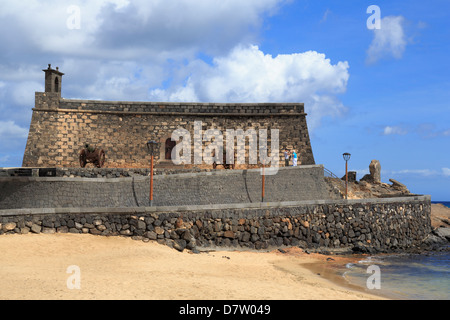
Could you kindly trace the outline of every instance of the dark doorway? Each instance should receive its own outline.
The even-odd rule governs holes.
[[[176,141],[171,140],[171,138],[167,138],[165,142],[165,160],[172,160],[171,156],[173,148],[176,146]]]

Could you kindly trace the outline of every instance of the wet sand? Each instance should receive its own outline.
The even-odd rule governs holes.
[[[186,251],[181,253],[166,246],[151,242],[146,243],[123,237],[106,237],[83,234],[29,234],[25,235],[0,235],[0,250],[2,257],[0,264],[0,299],[183,299],[196,300],[237,299],[273,300],[328,299],[381,299],[381,297],[346,286],[345,280],[335,276],[329,263],[345,263],[344,259],[333,255],[334,262],[327,256],[316,254],[307,254],[298,248],[285,249],[286,254],[277,250],[270,252],[240,251],[215,251],[196,254]],[[67,282],[75,275],[67,272],[68,266],[78,266],[80,271],[80,289],[68,289]]]

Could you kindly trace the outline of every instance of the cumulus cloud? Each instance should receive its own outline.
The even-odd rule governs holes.
[[[190,72],[184,83],[174,85],[166,89],[155,89],[150,92],[151,100],[166,101],[240,102],[304,102],[306,110],[309,114],[309,125],[312,129],[317,126],[321,117],[329,115],[334,116],[342,114],[346,109],[338,99],[336,95],[345,92],[349,75],[348,70],[349,66],[347,62],[339,62],[333,65],[324,55],[313,51],[290,54],[281,54],[275,57],[264,53],[256,46],[239,46],[232,50],[229,55],[215,58],[211,66],[200,61],[194,61],[188,68]]]
[[[450,168],[448,168],[444,167],[443,169],[442,167],[442,172],[444,176],[449,177],[450,177]]]
[[[415,175],[428,176],[432,176],[437,174],[439,173],[435,170],[427,169],[406,169],[398,171],[393,171],[392,174],[407,174],[411,175],[411,174]]]
[[[186,51],[195,50],[199,48],[210,54],[215,54],[231,48],[238,42],[245,42],[257,36],[254,31],[258,29],[262,22],[262,17],[276,9],[277,5],[283,2],[279,0],[231,0],[227,1],[217,0],[202,1],[180,0],[153,1],[149,6],[147,1],[134,1],[118,10],[112,5],[104,7],[101,14],[102,21],[97,33],[97,39],[102,48],[116,48],[119,41],[124,47],[152,49],[159,54],[163,53],[175,56],[179,54],[186,55]]]
[[[409,132],[405,129],[399,126],[386,126],[383,130],[383,134],[386,135],[404,135],[408,133]]]
[[[442,175],[446,177],[450,177],[450,168],[444,167],[440,169],[442,170],[432,169],[406,169],[398,171],[392,171],[392,174],[400,174],[415,175],[424,176],[422,177],[440,176]]]
[[[28,132],[28,130],[19,126],[12,121],[0,121],[0,137],[3,139],[9,139],[14,138],[12,139],[21,138],[27,138]]]
[[[0,81],[8,86],[7,90],[0,88],[0,94],[7,92],[0,104],[0,118],[8,114],[16,121],[24,117],[12,114],[17,104],[31,106],[35,91],[42,91],[43,75],[41,71],[49,63],[60,68],[66,75],[63,80],[63,96],[70,98],[83,98],[121,100],[147,100],[149,88],[159,87],[173,77],[173,70],[184,69],[185,64],[194,61],[200,54],[212,56],[228,51],[240,43],[258,40],[260,28],[265,17],[273,14],[288,0],[209,0],[205,1],[177,0],[135,0],[80,0],[70,3],[53,0],[31,0],[15,1],[3,1],[0,13],[0,29],[9,31],[0,33],[0,41],[4,50],[0,50]],[[68,10],[72,6],[79,8],[79,28],[72,29],[67,26],[76,12]],[[26,122],[22,119],[21,125]]]
[[[403,125],[385,126],[382,130],[382,135],[402,135],[411,134],[419,136],[419,137],[428,139],[433,138],[445,137],[450,135],[450,129],[445,129],[439,128],[436,124],[430,123],[420,123],[415,125],[409,124]]]
[[[401,58],[406,47],[407,43],[406,34],[405,36],[404,27],[405,19],[401,16],[387,16],[381,19],[381,29],[373,29],[374,37],[367,52],[367,63],[371,64],[383,58],[389,57],[393,57],[397,59]]]
[[[112,59],[121,60],[141,58],[168,59],[184,58],[189,54],[194,55],[199,49],[212,54],[231,49],[237,43],[256,39],[264,16],[272,14],[285,0],[230,0],[226,1],[216,0],[201,1],[181,0],[137,0],[133,1],[117,0],[81,0],[71,3],[61,1],[25,0],[21,1],[5,1],[0,12],[0,29],[9,30],[14,26],[13,31],[0,34],[0,42],[10,45],[13,51],[27,53],[34,57],[36,53],[63,54],[67,57]],[[68,21],[73,20],[73,15],[79,13],[79,28],[68,28]],[[75,5],[79,9],[76,13],[67,9]]]

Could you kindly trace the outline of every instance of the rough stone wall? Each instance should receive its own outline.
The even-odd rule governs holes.
[[[115,168],[141,168],[149,166],[150,158],[145,143],[152,139],[161,143],[161,152],[155,156],[157,161],[164,158],[164,143],[177,128],[185,128],[194,137],[194,121],[202,121],[203,131],[209,129],[218,129],[225,135],[226,129],[255,129],[257,133],[261,129],[267,129],[269,134],[271,129],[279,129],[280,153],[280,163],[284,163],[282,156],[282,148],[290,146],[296,149],[299,156],[299,164],[315,164],[311,147],[303,104],[225,104],[203,103],[163,103],[141,102],[115,102],[59,99],[49,93],[36,93],[36,105],[34,109],[23,162],[23,167],[79,167],[78,154],[85,143],[102,148],[106,153],[106,167]],[[208,143],[204,142],[203,147]]]
[[[119,178],[115,179],[101,178],[48,178],[4,177],[0,178],[0,209],[80,207],[86,208],[99,207],[143,207],[149,205],[149,177],[137,176],[129,178]],[[249,170],[218,170],[211,172],[176,174],[159,174],[154,177],[154,206],[200,205],[230,203],[255,203],[261,201],[262,177],[258,168]],[[265,202],[271,202],[328,199],[329,195],[326,190],[323,175],[323,166],[316,165],[298,167],[280,168],[277,175],[265,176]]]
[[[117,212],[91,213],[82,211],[69,213],[37,214],[22,213],[4,210],[0,212],[0,234],[22,233],[85,233],[109,236],[119,235],[128,236],[146,241],[154,240],[180,250],[211,246],[260,249],[284,246],[299,246],[304,248],[320,246],[331,248],[362,246],[373,248],[384,252],[407,249],[420,246],[431,230],[430,214],[431,204],[429,195],[407,198],[303,202],[299,202],[283,207],[269,206],[257,208],[199,208],[191,210],[182,209],[151,212],[146,209]]]

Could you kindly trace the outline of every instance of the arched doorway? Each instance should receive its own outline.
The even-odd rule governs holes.
[[[167,138],[165,142],[165,160],[172,160],[171,156],[173,148],[176,146],[176,141],[174,141],[170,138]]]

